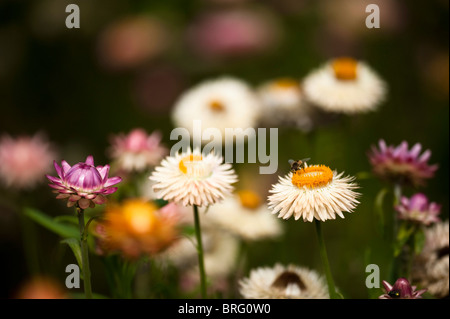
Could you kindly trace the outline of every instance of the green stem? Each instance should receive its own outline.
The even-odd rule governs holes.
[[[198,211],[198,207],[195,205],[193,205],[194,211],[194,215],[195,229],[197,244],[198,259],[200,275],[201,293],[202,299],[205,299],[207,297],[206,288],[206,278],[204,265],[203,248],[202,238],[201,231],[199,215]]]
[[[87,240],[87,235],[85,227],[84,210],[78,207],[77,208],[77,214],[79,223],[80,235],[81,246],[82,262],[82,268],[84,281],[84,285],[85,295],[86,299],[92,299],[92,294],[90,274],[89,260]]]
[[[397,256],[394,255],[391,267],[391,274],[390,278],[392,282],[395,282],[400,275],[400,270],[402,267],[402,263],[401,259],[403,255],[401,253]],[[392,227],[392,246],[395,252],[396,243],[397,241],[399,225],[397,216],[394,212],[393,216]],[[402,194],[402,189],[400,183],[396,183],[393,190],[394,196],[394,207],[400,203]]]
[[[315,222],[315,226],[319,244],[319,248],[322,261],[325,271],[329,294],[331,299],[338,299],[338,296],[335,289],[335,285],[333,280],[331,271],[328,260],[324,239],[321,227],[321,221],[320,221],[316,219]]]

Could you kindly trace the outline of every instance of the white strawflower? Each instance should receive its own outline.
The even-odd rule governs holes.
[[[278,213],[279,218],[287,219],[294,215],[295,221],[301,218],[305,221],[311,222],[315,219],[322,221],[336,218],[336,214],[342,218],[344,218],[343,212],[352,212],[358,203],[356,198],[360,195],[352,190],[358,187],[354,182],[354,178],[349,176],[344,177],[342,173],[333,172],[329,167],[322,165],[318,165],[306,166],[295,173],[291,172],[285,177],[279,177],[279,183],[275,184],[269,192],[273,195],[268,196],[269,206],[273,214]]]
[[[192,136],[193,133],[194,120],[201,120],[201,125],[203,130],[209,128],[216,128],[220,130],[223,138],[230,134],[225,132],[225,128],[229,128],[233,129],[240,128],[244,130],[248,128],[254,128],[257,123],[260,108],[259,101],[255,93],[250,86],[241,80],[229,77],[224,77],[201,83],[184,93],[175,104],[172,115],[175,126],[188,129]]]
[[[288,78],[282,78],[266,82],[259,87],[257,92],[261,102],[261,120],[264,124],[277,126],[284,125],[293,125],[305,132],[311,131],[313,124],[311,113],[311,108],[305,99],[300,85],[300,81]]]
[[[206,155],[201,154],[198,149],[193,152],[189,151],[166,157],[150,176],[150,180],[155,181],[153,188],[157,197],[168,201],[172,201],[187,206],[195,205],[200,207],[204,206],[208,206],[221,201],[232,192],[233,188],[231,184],[237,182],[237,177],[230,163],[224,163],[222,158],[211,153]]]
[[[323,278],[316,272],[305,268],[292,265],[286,266],[277,263],[273,268],[263,267],[258,268],[251,271],[249,277],[243,279],[239,282],[241,295],[247,299],[329,299],[328,290]]]
[[[320,108],[326,111],[333,112],[345,113],[349,114],[366,112],[375,110],[380,103],[384,100],[386,93],[386,84],[366,63],[349,58],[337,58],[327,63],[323,66],[306,76],[302,85],[306,98]]]

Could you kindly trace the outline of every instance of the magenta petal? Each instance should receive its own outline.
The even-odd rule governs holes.
[[[66,175],[64,174],[68,172],[66,171],[69,171],[71,167],[64,159],[61,163],[64,175]]]
[[[97,167],[98,172],[99,172],[103,182],[106,182],[108,177],[108,172],[109,174],[110,166],[108,165],[106,165],[102,167],[101,166]]]
[[[102,194],[107,195],[111,194],[117,191],[118,188],[116,187],[111,187],[106,189],[105,189],[101,191]]]
[[[57,173],[60,178],[63,179],[64,174],[62,168],[58,165],[56,161],[54,161],[54,166]]]
[[[122,178],[120,177],[113,177],[108,179],[107,179],[104,185],[104,187],[108,187],[116,184],[122,181]]]
[[[99,195],[92,200],[95,204],[100,205],[104,204],[107,201],[105,197],[101,195]]]
[[[59,190],[64,190],[65,188],[63,186],[55,184],[48,184],[48,186],[54,189]]]
[[[58,185],[62,185],[61,183],[61,179],[48,175],[45,175],[47,179],[48,179],[52,182]]]
[[[92,155],[90,155],[86,158],[85,162],[86,164],[94,166],[94,160]]]
[[[417,158],[420,152],[422,147],[420,143],[416,143],[418,144],[415,144],[412,148],[410,152],[410,155],[415,159]]]
[[[393,286],[386,281],[384,280],[383,279],[382,283],[386,291],[386,292],[390,292],[392,290]]]

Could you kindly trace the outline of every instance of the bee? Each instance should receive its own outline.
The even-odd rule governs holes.
[[[400,291],[398,290],[391,290],[388,294],[390,297],[395,299],[400,298]]]
[[[296,171],[301,169],[305,167],[306,162],[310,160],[310,158],[307,158],[299,160],[296,161],[292,160],[292,159],[288,161],[290,165],[291,166],[290,171],[295,173]]]

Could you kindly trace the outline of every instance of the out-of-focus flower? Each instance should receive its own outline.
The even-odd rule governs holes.
[[[184,93],[176,103],[173,110],[172,117],[175,126],[188,129],[192,136],[193,133],[195,120],[200,120],[202,129],[215,128],[220,129],[223,140],[230,134],[224,130],[227,128],[233,129],[238,128],[244,129],[256,127],[260,106],[259,101],[254,91],[244,82],[234,78],[224,77],[201,83]],[[235,133],[236,138],[241,134],[232,130],[231,134]]]
[[[274,17],[267,12],[244,10],[227,10],[218,12],[208,13],[201,17],[188,29],[187,36],[187,40],[189,44],[195,52],[205,58],[216,59],[231,57],[248,56],[266,52],[275,47],[280,42],[280,29]]]
[[[354,182],[354,177],[343,177],[343,173],[338,173],[323,165],[306,166],[295,173],[291,172],[285,177],[279,177],[279,183],[275,184],[269,192],[273,194],[268,197],[269,203],[269,209],[271,209],[273,214],[278,213],[278,218],[288,219],[293,215],[296,220],[303,218],[303,221],[307,221],[311,222],[315,219],[322,221],[336,218],[336,214],[344,218],[343,212],[352,212],[358,203],[357,198],[360,194],[352,190],[358,187]]]
[[[0,179],[6,186],[21,189],[25,189],[33,187],[40,181],[44,180],[44,176],[51,168],[52,160],[56,155],[51,145],[39,134],[32,136],[25,136],[13,138],[8,135],[3,135],[0,139]]]
[[[216,228],[207,222],[202,225],[202,239],[204,251],[204,259],[205,271],[208,279],[211,280],[214,290],[222,290],[226,288],[223,284],[224,280],[230,275],[235,268],[239,249],[239,241],[235,236]],[[195,236],[184,237],[177,241],[159,256],[160,260],[171,263],[177,267],[182,271],[182,290],[189,291],[197,287],[199,282],[198,269],[197,242]]]
[[[323,279],[316,271],[305,268],[292,265],[284,266],[280,264],[276,264],[273,268],[263,267],[257,268],[251,271],[249,277],[243,279],[239,282],[241,295],[247,299],[329,299],[327,286]]]
[[[131,16],[118,21],[107,27],[100,35],[98,42],[98,52],[100,63],[105,67],[112,70],[120,70],[132,68],[141,65],[162,53],[168,46],[168,32],[161,21],[150,16]]]
[[[282,234],[282,228],[278,219],[271,215],[265,203],[263,203],[260,196],[254,192],[249,190],[241,190],[231,197],[227,198],[222,202],[211,207],[205,216],[206,219],[217,225],[227,231],[240,237],[245,240],[255,240],[267,238],[273,238]]]
[[[85,209],[89,207],[95,207],[95,204],[101,205],[107,201],[105,196],[115,192],[117,188],[112,186],[122,181],[121,177],[108,177],[110,165],[100,166],[94,166],[94,160],[92,156],[88,156],[85,162],[80,162],[71,167],[64,159],[60,167],[54,160],[54,166],[59,177],[45,176],[52,182],[48,185],[54,189],[54,193],[58,194],[56,199],[67,199],[67,206],[71,207],[77,204],[81,209]]]
[[[419,223],[427,226],[433,223],[439,222],[441,220],[437,217],[440,213],[441,206],[433,202],[428,202],[428,198],[422,193],[418,193],[409,198],[402,196],[400,204],[395,207],[398,212],[398,218],[401,219]]]
[[[386,281],[383,280],[382,283],[387,293],[380,296],[379,295],[379,299],[421,299],[422,297],[421,295],[427,291],[427,289],[423,289],[416,291],[416,286],[412,286],[406,278],[400,278],[396,280],[393,286]]]
[[[100,252],[107,253],[119,252],[128,258],[137,258],[143,255],[154,255],[162,251],[171,245],[178,238],[178,214],[176,205],[171,203],[159,209],[153,203],[139,199],[129,199],[120,204],[113,204],[107,207],[103,219],[96,227],[96,234],[99,239],[98,244]]]
[[[237,177],[230,163],[222,163],[224,159],[212,153],[206,155],[202,155],[199,150],[189,151],[166,157],[150,176],[150,180],[155,181],[153,188],[157,197],[169,201],[173,201],[184,206],[196,205],[200,207],[204,206],[208,206],[222,200],[232,192],[233,188],[231,184],[237,182]]]
[[[412,277],[413,281],[418,283],[422,287],[427,287],[429,293],[438,298],[443,298],[448,297],[449,293],[449,222],[447,221],[438,223],[425,230],[425,244],[423,250],[414,260],[412,270]]]
[[[152,116],[169,113],[178,96],[182,93],[185,88],[185,75],[178,69],[171,65],[152,65],[138,72],[133,83],[133,87],[132,92],[135,103],[141,110]]]
[[[305,97],[314,104],[325,111],[350,114],[367,112],[375,110],[380,103],[384,100],[386,93],[386,84],[366,63],[347,57],[341,57],[330,61],[318,69],[312,72],[304,78],[302,86]]]
[[[68,296],[63,287],[56,281],[52,279],[44,277],[38,277],[34,278],[27,282],[20,288],[15,297],[17,299],[67,299]]]
[[[397,147],[391,145],[387,146],[384,140],[379,140],[379,150],[374,145],[368,155],[375,174],[381,178],[395,183],[406,184],[410,184],[414,186],[419,186],[424,184],[426,179],[432,178],[439,165],[429,165],[428,161],[431,156],[431,150],[426,150],[421,156],[420,153],[422,148],[421,144],[417,143],[408,151],[408,144],[405,140]]]
[[[120,170],[127,172],[138,171],[142,171],[150,167],[157,165],[168,152],[167,148],[161,145],[161,135],[158,131],[148,135],[146,131],[140,128],[136,128],[126,135],[122,134],[112,137],[111,142],[110,154],[118,168]]]
[[[311,108],[305,100],[300,86],[300,82],[296,80],[288,78],[281,78],[264,83],[256,90],[261,101],[261,116],[263,123],[278,125],[292,124],[301,129],[302,131],[307,132],[311,130],[313,124],[311,116]]]

